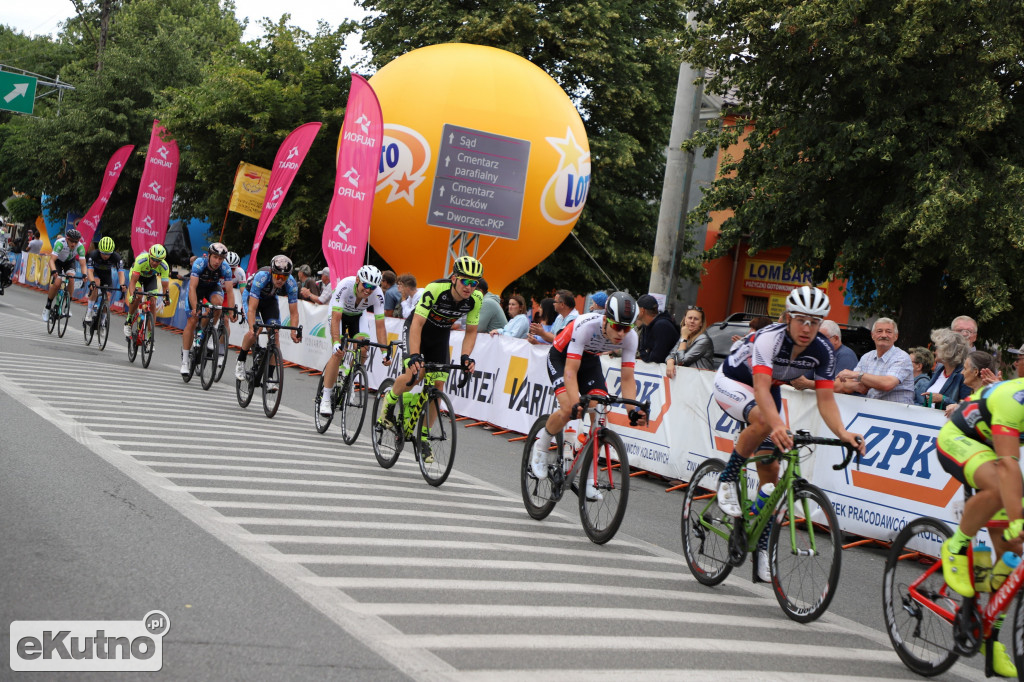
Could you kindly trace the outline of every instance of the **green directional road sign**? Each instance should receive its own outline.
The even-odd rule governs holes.
[[[14,73],[0,71],[0,110],[6,110],[28,114],[33,112],[37,78]]]

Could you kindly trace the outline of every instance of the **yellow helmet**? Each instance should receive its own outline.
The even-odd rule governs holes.
[[[462,276],[472,278],[480,278],[483,274],[483,266],[478,260],[471,256],[465,255],[456,259],[454,264],[453,271],[454,275]]]

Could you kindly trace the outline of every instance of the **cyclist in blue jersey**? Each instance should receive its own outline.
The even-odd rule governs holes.
[[[737,485],[740,469],[755,452],[772,451],[775,446],[787,451],[793,444],[791,434],[781,416],[781,385],[810,372],[813,377],[818,410],[826,424],[838,438],[864,453],[863,440],[859,434],[848,432],[844,427],[834,395],[835,358],[833,345],[817,330],[831,309],[828,297],[819,289],[806,286],[794,289],[787,298],[785,322],[773,324],[745,336],[734,344],[728,357],[716,373],[713,395],[721,408],[730,416],[745,425],[738,438],[731,456],[719,478],[718,503],[724,513],[737,517],[741,515]],[[758,462],[759,485],[778,482],[779,462]],[[767,529],[758,546],[757,569],[761,580],[770,580],[767,552]]]
[[[259,270],[253,277],[247,289],[246,299],[248,303],[247,314],[248,331],[244,337],[235,367],[235,378],[240,381],[245,381],[245,363],[248,353],[256,339],[255,326],[258,317],[261,322],[267,324],[281,324],[278,296],[285,295],[288,301],[290,318],[292,326],[296,326],[299,319],[298,304],[298,284],[292,275],[293,263],[287,256],[277,255],[271,261],[269,270]],[[291,339],[293,343],[299,343],[298,331],[292,330]],[[275,385],[268,386],[271,393],[276,389],[276,382],[271,382]],[[274,331],[276,341],[278,332]]]
[[[205,300],[214,305],[220,305],[226,301],[226,306],[234,308],[234,277],[230,266],[225,262],[228,254],[227,248],[220,241],[210,244],[207,254],[196,259],[192,266],[189,280],[186,312],[188,316],[182,335],[183,340],[181,374],[187,377],[189,373],[189,351],[191,347],[200,312],[198,303]],[[220,319],[220,311],[215,311],[214,322]]]

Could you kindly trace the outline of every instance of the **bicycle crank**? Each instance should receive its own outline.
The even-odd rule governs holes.
[[[728,556],[727,562],[730,566],[737,567],[742,565],[747,555],[747,535],[745,526],[741,518],[734,521],[734,527],[729,539]]]
[[[956,614],[953,623],[953,649],[955,653],[964,656],[973,656],[980,648],[982,641],[982,627],[980,614],[976,606],[976,599],[972,597],[964,600]]]

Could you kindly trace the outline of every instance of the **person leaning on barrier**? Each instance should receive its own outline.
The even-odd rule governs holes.
[[[937,363],[934,367],[931,381],[917,402],[920,405],[932,407],[944,407],[964,399],[972,392],[969,386],[964,383],[964,362],[969,352],[969,345],[966,336],[945,328],[931,330],[931,338]]]
[[[914,374],[915,400],[916,404],[923,405],[923,394],[932,383],[932,369],[935,363],[935,357],[931,350],[925,347],[910,348],[908,352],[911,357]]]
[[[677,349],[666,358],[666,374],[671,379],[676,376],[676,366],[686,366],[702,369],[710,370],[714,369],[714,350],[713,341],[706,332],[707,327],[705,314],[702,308],[698,306],[692,305],[688,307],[681,326],[681,337]]]
[[[898,329],[895,320],[883,317],[874,322],[871,334],[877,349],[864,354],[854,370],[845,370],[836,374],[836,392],[866,394],[868,398],[912,405],[914,401],[913,367],[909,354],[894,345],[898,337]]]
[[[481,277],[479,281],[478,290],[483,296],[483,300],[478,327],[478,333],[489,333],[496,330],[503,330],[509,321],[501,307],[501,298],[495,294],[489,293],[489,288],[485,279]]]
[[[498,335],[503,335],[515,338],[525,339],[527,335],[529,326],[529,321],[525,313],[526,307],[525,299],[519,294],[513,294],[509,296],[508,305],[509,320],[503,328],[491,330],[489,333],[493,336]]]
[[[680,331],[674,319],[667,311],[660,313],[657,299],[649,294],[645,294],[636,299],[639,311],[637,320],[640,326],[638,330],[639,340],[637,355],[639,359],[645,362],[658,364],[663,363],[680,339]]]

